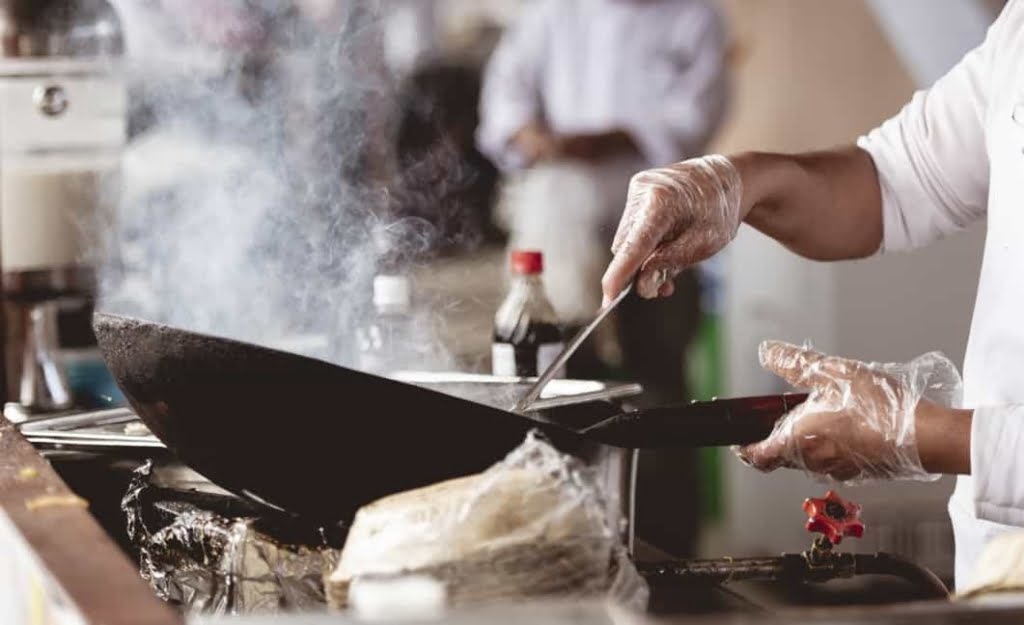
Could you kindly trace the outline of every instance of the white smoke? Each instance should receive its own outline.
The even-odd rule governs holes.
[[[117,3],[126,35],[128,81],[137,123],[144,127],[130,142],[123,161],[120,203],[112,224],[105,224],[106,261],[100,273],[100,310],[135,316],[193,330],[268,345],[280,345],[343,364],[355,365],[353,333],[369,314],[372,276],[383,267],[393,271],[421,259],[443,237],[429,221],[394,217],[389,209],[395,186],[395,168],[384,147],[393,143],[395,86],[379,59],[384,15],[377,2],[335,2],[331,12],[322,3],[239,0],[121,0]],[[445,155],[431,154],[426,165],[446,175]],[[417,314],[433,315],[428,305]]]

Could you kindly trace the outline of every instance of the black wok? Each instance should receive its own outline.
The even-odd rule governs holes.
[[[348,518],[357,507],[382,496],[485,469],[520,444],[529,430],[539,427],[553,437],[573,445],[574,432],[514,413],[298,355],[131,318],[99,313],[94,316],[94,327],[103,355],[118,385],[142,420],[182,461],[225,488],[290,511],[330,522]],[[610,403],[588,407],[589,423],[616,412]],[[578,420],[579,410],[562,410],[563,418]]]
[[[96,313],[93,327],[109,369],[135,411],[152,431],[179,459],[223,487],[294,513],[325,521],[345,520],[360,506],[385,495],[484,470],[517,446],[531,429],[543,430],[557,447],[572,453],[598,443],[629,448],[693,447],[750,443],[768,436],[777,418],[805,399],[806,395],[756,397],[671,405],[624,413],[610,402],[594,401],[523,414],[509,411],[519,394],[488,404],[480,394],[475,401],[289,353],[127,317]]]

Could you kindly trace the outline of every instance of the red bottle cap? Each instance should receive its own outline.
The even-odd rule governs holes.
[[[540,251],[530,250],[516,250],[511,253],[511,267],[513,272],[522,275],[534,275],[543,273],[543,255]]]

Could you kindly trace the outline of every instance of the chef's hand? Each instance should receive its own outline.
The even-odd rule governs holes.
[[[626,154],[638,154],[639,150],[631,135],[625,130],[612,130],[605,132],[563,135],[558,139],[559,157],[587,162],[595,162]]]
[[[760,364],[796,387],[811,390],[809,399],[780,420],[767,440],[737,450],[742,461],[767,472],[780,467],[796,468],[851,484],[877,479],[931,480],[937,478],[932,472],[962,472],[951,464],[965,449],[969,469],[970,414],[949,408],[959,402],[961,382],[956,366],[938,352],[929,353],[905,364],[867,363],[824,355],[813,350],[779,342],[767,342],[760,345]],[[966,432],[962,427],[966,413]]]
[[[560,152],[560,140],[541,123],[530,123],[519,130],[512,138],[512,143],[515,148],[530,165],[555,158]]]
[[[728,158],[717,154],[635,174],[630,183],[625,210],[612,246],[614,258],[602,281],[605,303],[617,296],[635,274],[638,294],[646,298],[670,295],[674,289],[672,280],[684,269],[717,253],[735,237],[741,220],[742,183],[739,172]]]

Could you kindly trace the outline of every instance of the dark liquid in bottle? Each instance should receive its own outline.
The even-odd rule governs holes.
[[[540,374],[547,363],[542,363],[538,368],[538,356],[542,346],[556,346],[560,348],[564,339],[561,327],[550,323],[537,322],[530,324],[527,331],[522,337],[514,338],[515,328],[496,328],[493,337],[494,345],[507,345],[511,348],[500,354],[495,350],[495,358],[512,356],[515,363],[515,375],[521,377],[534,377]]]

